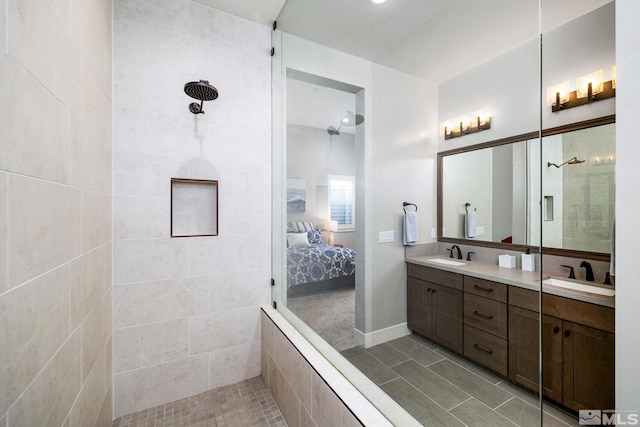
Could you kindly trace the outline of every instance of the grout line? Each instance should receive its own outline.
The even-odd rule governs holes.
[[[512,397],[503,402],[494,408],[492,409],[495,411],[499,408],[504,405],[508,402],[512,400],[518,398],[514,395],[512,395]],[[521,401],[523,400],[519,399],[517,400],[521,400]],[[527,402],[522,401],[525,403]]]
[[[449,412],[460,406],[465,403],[473,399],[473,396],[469,396],[469,398],[455,405],[451,408],[450,407]]]

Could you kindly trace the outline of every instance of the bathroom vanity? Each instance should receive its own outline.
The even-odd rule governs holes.
[[[486,263],[470,262],[460,265],[448,265],[437,261],[437,257],[424,256],[407,259],[407,309],[409,329],[528,390],[535,392],[539,391],[539,322],[540,316],[539,273],[503,268]],[[542,320],[543,396],[573,410],[596,408],[610,409],[615,407],[614,388],[615,347],[614,324],[615,318],[614,297],[594,294],[544,285],[542,297]]]

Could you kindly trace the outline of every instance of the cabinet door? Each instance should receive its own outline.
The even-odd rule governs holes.
[[[428,282],[410,277],[407,278],[407,315],[408,327],[413,331],[428,338],[432,338],[431,329],[432,331],[432,312],[431,308],[432,290],[432,285]]]
[[[462,302],[462,291],[435,284],[431,284],[432,290],[431,299],[432,297],[433,323],[432,333],[434,341],[457,352],[462,353],[463,349],[463,330],[462,313],[463,309]]]
[[[542,357],[543,395],[561,403],[563,398],[563,320],[547,315],[543,315],[542,320]]]
[[[564,342],[563,350],[564,354],[563,384],[564,388],[563,405],[575,410],[586,409],[615,409],[615,343],[614,334],[588,327],[565,321],[563,334]]]
[[[510,305],[509,308],[509,377],[514,381],[533,391],[539,392],[539,321],[540,317],[539,313]]]

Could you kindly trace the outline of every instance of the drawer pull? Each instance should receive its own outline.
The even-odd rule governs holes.
[[[474,289],[478,289],[485,292],[489,293],[493,292],[494,289],[492,288],[483,287],[478,285],[474,285]]]
[[[493,352],[492,350],[477,344],[473,344],[475,345],[473,347],[486,353],[491,355]]]
[[[492,320],[493,318],[493,316],[492,315],[488,315],[481,313],[476,310],[473,313],[473,315],[489,320]]]

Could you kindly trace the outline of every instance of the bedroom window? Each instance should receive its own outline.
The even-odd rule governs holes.
[[[355,228],[355,176],[328,175],[328,198],[330,219],[338,222],[338,229],[351,229]]]

